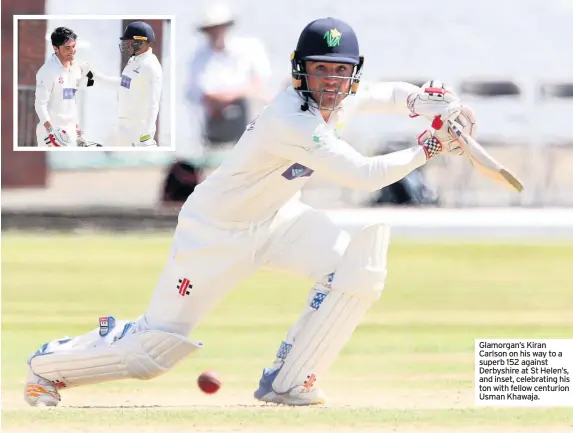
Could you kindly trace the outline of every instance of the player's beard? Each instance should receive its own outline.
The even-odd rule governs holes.
[[[345,99],[346,95],[341,93],[344,89],[339,87],[331,89],[321,91],[323,92],[318,92],[318,103],[321,109],[334,111],[343,100]]]
[[[335,110],[339,97],[336,93],[322,92],[320,101],[319,101],[321,110],[322,109],[331,110]]]

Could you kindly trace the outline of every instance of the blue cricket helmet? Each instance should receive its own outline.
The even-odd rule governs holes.
[[[120,37],[120,40],[138,40],[142,41],[153,42],[155,39],[154,33],[152,27],[148,24],[144,22],[140,21],[136,21],[131,23],[125,28],[123,36]]]
[[[334,18],[328,17],[315,20],[310,23],[302,30],[295,51],[291,54],[292,82],[294,89],[306,95],[308,100],[309,92],[306,79],[309,75],[306,71],[305,61],[313,61],[333,63],[345,63],[354,65],[353,76],[344,78],[351,81],[350,92],[338,92],[344,95],[354,94],[358,89],[364,58],[360,53],[358,39],[355,32],[351,26],[345,22]]]

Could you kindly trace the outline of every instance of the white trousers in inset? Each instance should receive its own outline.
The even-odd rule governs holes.
[[[143,128],[142,121],[133,119],[123,118],[117,118],[106,140],[103,144],[106,147],[110,146],[117,147],[133,147],[133,143],[139,143]],[[144,133],[151,133],[153,138],[155,131],[147,131]]]
[[[350,236],[334,224],[325,213],[311,208],[299,202],[291,202],[283,207],[273,218],[254,227],[248,227],[207,221],[198,213],[192,213],[193,202],[190,198],[186,204],[187,210],[181,213],[174,237],[171,254],[154,292],[147,310],[138,320],[145,321],[144,327],[187,335],[198,325],[201,320],[222,298],[260,267],[267,267],[285,271],[326,284],[329,275],[336,269],[350,241]]]
[[[52,125],[53,128],[58,127],[64,130],[68,133],[70,138],[70,142],[67,147],[77,147],[77,143],[76,138],[77,138],[76,125],[72,124],[63,125],[57,124],[59,125]],[[48,134],[45,128],[42,124],[38,123],[36,129],[36,134],[38,147],[46,148],[49,147],[44,140]]]

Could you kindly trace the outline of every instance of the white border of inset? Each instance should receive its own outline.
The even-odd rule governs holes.
[[[175,88],[176,84],[175,43],[176,20],[174,15],[79,15],[13,15],[13,147],[13,151],[66,152],[100,152],[104,151],[133,152],[172,152],[176,150],[176,133],[175,129],[176,109]],[[122,20],[126,19],[149,20],[170,20],[170,64],[170,78],[171,82],[170,89],[170,145],[163,147],[113,147],[109,146],[82,148],[76,147],[66,148],[18,147],[18,66],[18,20],[46,20],[50,19],[61,20]]]

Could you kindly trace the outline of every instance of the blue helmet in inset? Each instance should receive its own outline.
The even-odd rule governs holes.
[[[152,42],[155,40],[155,36],[152,27],[147,23],[140,21],[136,21],[127,25],[122,36],[120,38],[121,42],[120,45],[120,52],[126,52],[130,48],[126,41],[134,41],[131,45],[133,51],[130,55],[135,55],[135,52],[141,48],[144,42]]]
[[[345,63],[353,65],[354,69],[351,77],[341,77],[325,76],[332,78],[343,78],[351,81],[350,91],[346,92],[337,92],[342,95],[354,94],[358,89],[364,58],[360,53],[357,36],[350,25],[340,20],[330,17],[315,20],[308,24],[302,31],[298,41],[296,49],[291,55],[292,77],[292,82],[294,89],[304,94],[307,99],[310,95],[306,79],[309,75],[306,70],[305,61],[311,61],[339,63]]]
[[[131,23],[125,28],[124,33],[120,40],[141,40],[151,42],[155,40],[154,33],[152,27],[148,24],[144,22],[140,21],[136,21]]]

